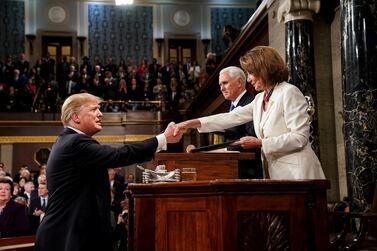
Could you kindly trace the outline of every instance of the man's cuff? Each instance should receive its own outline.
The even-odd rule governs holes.
[[[158,146],[156,150],[156,152],[159,152],[167,149],[167,142],[166,137],[163,133],[156,136],[156,137],[158,141]]]

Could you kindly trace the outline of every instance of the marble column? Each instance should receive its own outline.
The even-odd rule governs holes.
[[[372,202],[374,187],[376,183],[377,175],[377,26],[377,0],[343,0],[341,3],[341,31],[342,35],[341,42],[342,72],[343,104],[345,152],[346,163],[348,195],[354,207],[362,210]]]
[[[278,21],[285,21],[286,45],[286,60],[289,72],[289,82],[297,86],[303,93],[311,106],[308,111],[311,116],[311,125],[310,129],[312,147],[319,156],[319,144],[318,121],[318,117],[315,111],[317,102],[316,95],[315,73],[314,60],[314,54],[312,28],[312,17],[314,13],[318,13],[320,6],[320,0],[285,0],[281,2],[278,11]]]

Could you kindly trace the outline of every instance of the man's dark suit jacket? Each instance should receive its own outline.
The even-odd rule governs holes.
[[[99,144],[95,139],[86,135],[77,133],[67,127],[59,136],[53,147],[47,163],[47,178],[49,194],[49,199],[46,213],[37,231],[35,250],[42,251],[67,251],[99,250],[104,251],[111,250],[110,195],[110,187],[107,168],[123,166],[152,159],[159,143],[155,137],[144,141],[127,144],[119,148]]]
[[[38,195],[38,197],[31,199],[28,211],[28,215],[30,224],[30,232],[33,234],[35,234],[37,230],[40,223],[40,216],[37,216],[33,215],[33,214],[36,209],[39,209],[45,212],[45,208],[43,209],[42,210],[41,199]]]
[[[237,146],[238,147],[232,146],[234,147],[228,147],[229,150],[237,150],[243,152],[255,152],[256,154],[255,160],[239,160],[239,178],[244,179],[259,179],[263,178],[263,171],[261,161],[260,150],[259,148],[251,149],[246,150],[241,147]],[[253,121],[249,121],[251,122],[234,127],[225,130],[224,139],[226,141],[235,140],[245,136],[256,136],[254,129]],[[241,98],[237,105],[237,106],[244,106],[252,102],[254,97],[251,93],[246,92]]]

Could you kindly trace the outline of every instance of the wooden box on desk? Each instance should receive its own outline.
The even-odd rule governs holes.
[[[250,152],[234,153],[202,153],[156,153],[155,159],[158,164],[162,164],[166,165],[166,168],[169,172],[175,169],[190,168],[196,168],[197,176],[197,180],[231,179],[235,179],[238,178],[238,161],[246,159],[255,159],[255,153]]]
[[[295,181],[273,180],[217,180],[213,181],[179,182],[147,184],[129,184],[128,196],[130,200],[130,214],[129,251],[190,251],[194,250],[207,251],[227,251],[234,250],[243,251],[278,250],[305,251],[324,251],[329,250],[329,236],[328,231],[326,190],[330,187],[329,180],[309,180]]]

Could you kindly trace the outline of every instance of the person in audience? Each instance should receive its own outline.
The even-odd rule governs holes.
[[[89,87],[89,92],[94,95],[103,98],[104,96],[105,88],[103,80],[99,74],[95,74],[93,80],[92,78],[91,84]]]
[[[13,178],[13,181],[18,183],[20,179],[22,170],[28,170],[28,166],[26,164],[22,164],[24,165],[21,165],[18,172],[17,172]]]
[[[21,177],[18,182],[19,188],[19,194],[20,196],[24,196],[25,186],[25,185],[27,181],[24,177]]]
[[[58,93],[60,98],[64,99],[66,96],[66,76],[68,75],[69,71],[69,64],[68,59],[66,55],[65,54],[62,58],[61,62],[59,62],[57,69],[57,73],[58,89]]]
[[[111,57],[109,57],[107,61],[107,63],[104,68],[105,72],[109,71],[113,74],[111,75],[116,75],[117,69],[117,65],[113,62],[113,58]]]
[[[119,85],[117,93],[117,100],[124,101],[128,101],[129,97],[128,98],[128,93],[126,79],[123,78],[119,80]]]
[[[27,181],[24,186],[24,190],[22,194],[19,195],[22,196],[26,199],[27,203],[27,206],[31,205],[30,204],[32,192],[35,188],[34,183],[31,181]]]
[[[7,83],[4,83],[0,82],[0,112],[5,112],[7,109],[7,103],[9,95],[8,94],[8,87],[9,87]],[[0,77],[1,79],[1,75]]]
[[[25,207],[17,203],[12,200],[13,188],[13,183],[11,179],[5,178],[0,178],[0,238],[8,237],[21,236],[26,234],[29,228],[29,224],[26,213]]]
[[[184,70],[184,66],[182,62],[179,62],[178,67],[177,78],[178,82],[182,84],[182,85],[186,87],[187,76]]]
[[[55,74],[55,59],[52,58],[49,52],[48,51],[46,55],[42,60],[42,62],[40,72],[40,76],[46,81],[48,81],[54,78]]]
[[[38,191],[39,185],[40,184],[46,184],[47,182],[46,175],[44,174],[42,174],[38,176],[37,180],[37,184],[34,183],[36,189],[32,190],[31,195],[31,200],[32,200],[38,197],[39,189]]]
[[[153,57],[152,62],[149,66],[149,73],[151,74],[151,78],[154,79],[156,79],[158,75],[159,69],[160,71],[161,66],[158,62],[156,58],[154,58]]]
[[[25,179],[25,183],[32,180],[31,177],[30,171],[28,169],[24,169],[20,171],[20,179],[23,179],[21,178]]]
[[[53,85],[52,82],[48,82],[50,83],[47,83],[47,87],[44,92],[43,99],[44,104],[47,112],[56,112],[57,110],[57,105],[58,91],[56,87],[56,86]]]
[[[167,86],[162,82],[162,78],[158,77],[156,80],[156,84],[153,88],[153,92],[155,96],[155,100],[164,101],[165,101],[167,96],[168,92]]]
[[[78,79],[77,88],[78,92],[88,92],[89,90],[90,80],[90,76],[87,72],[87,70],[88,69],[85,68],[81,69]]]
[[[110,185],[107,170],[108,166],[125,166],[150,160],[156,152],[165,149],[168,143],[176,143],[181,139],[182,134],[173,135],[175,124],[171,122],[163,133],[155,137],[143,141],[126,144],[118,148],[114,148],[108,145],[101,145],[92,136],[102,130],[102,114],[99,109],[101,100],[97,97],[87,93],[82,93],[69,96],[63,104],[61,111],[61,117],[64,128],[54,144],[47,163],[47,178],[49,194],[48,206],[44,217],[38,229],[36,236],[35,250],[39,251],[52,250],[56,251],[65,250],[112,250],[112,234],[110,212]]]
[[[30,225],[30,233],[35,234],[38,228],[40,223],[43,218],[46,211],[48,200],[48,191],[46,183],[40,183],[38,189],[38,196],[30,201],[30,204],[28,208],[28,213]]]
[[[136,78],[132,78],[131,81],[131,85],[129,89],[128,87],[129,99],[135,101],[138,101],[143,100],[142,91],[140,87],[139,83]]]
[[[114,251],[127,251],[128,245],[127,246],[128,234],[128,212],[129,206],[128,199],[125,199],[121,201],[122,212],[118,215],[116,224],[113,235],[114,237]]]
[[[210,77],[215,70],[216,66],[216,54],[211,52],[210,51],[207,55],[205,62],[205,68],[206,72]]]
[[[124,184],[116,180],[115,179],[116,172],[114,168],[109,168],[108,171],[109,180],[110,184],[110,188],[113,192],[113,195],[111,203],[111,210],[113,211],[115,219],[116,219],[121,212],[121,208],[120,203],[125,197],[123,193],[123,192],[125,188]]]
[[[21,70],[15,69],[13,71],[13,77],[11,82],[9,82],[10,86],[12,86],[20,92],[23,92],[24,90],[26,81],[25,77],[21,78],[20,71]]]
[[[189,74],[189,78],[191,81],[192,86],[193,84],[194,86],[196,82],[197,82],[201,72],[201,69],[196,60],[193,60],[188,74]]]
[[[0,162],[0,171],[4,171],[6,175],[4,176],[11,176],[10,173],[6,172],[5,167],[5,166],[4,162]]]
[[[89,57],[85,56],[82,59],[82,64],[80,66],[80,71],[84,70],[85,68],[85,72],[90,75],[92,73],[93,69],[93,68],[89,60]]]
[[[73,94],[78,93],[78,84],[79,76],[76,69],[74,64],[71,64],[69,70],[69,71],[66,77],[66,92],[67,96],[69,96]]]
[[[39,182],[40,184],[39,180],[39,177],[42,175],[46,175],[46,167],[47,167],[46,163],[43,163],[39,165],[39,171],[34,174],[33,179],[35,187],[38,188]]]
[[[21,74],[27,74],[29,70],[30,65],[29,61],[26,60],[26,54],[24,53],[20,53],[19,58],[19,59],[14,65],[15,69],[17,69],[19,70]]]
[[[69,58],[69,65],[74,67],[75,70],[78,74],[79,70],[79,65],[76,59],[76,57],[72,56]]]
[[[125,170],[121,167],[116,167],[115,169],[114,167],[115,173],[116,171],[114,179],[118,181],[122,184],[125,184],[125,178],[123,174],[121,173]]]
[[[126,79],[127,78],[127,74],[125,68],[127,66],[123,65],[122,64],[121,62],[119,66],[118,65],[118,70],[115,77],[119,80],[124,79]]]
[[[181,97],[181,93],[180,89],[178,85],[177,79],[174,77],[171,78],[171,79],[169,91],[168,100],[170,107],[171,110],[177,110],[179,107],[179,102]]]
[[[143,88],[142,93],[143,99],[144,101],[148,101],[153,100],[154,97],[153,90],[150,84],[149,80],[145,80],[144,82],[143,80]]]
[[[234,66],[230,66],[221,70],[219,76],[219,83],[220,89],[225,99],[231,101],[230,110],[231,111],[235,108],[244,106],[252,102],[255,97],[246,90],[246,77],[244,72],[241,68]],[[229,150],[235,150],[243,152],[247,151],[256,152],[255,160],[239,160],[238,165],[238,170],[239,178],[244,179],[259,179],[263,178],[263,170],[261,162],[260,150],[259,148],[249,149],[244,149],[239,146],[228,147]],[[254,128],[253,121],[250,121],[246,123],[235,127],[229,128],[224,131],[224,141],[237,140],[245,136],[256,136]]]
[[[135,183],[135,176],[132,174],[128,174],[126,180],[125,186],[126,186],[127,188],[128,184],[133,183]]]
[[[19,94],[17,89],[16,89],[12,86],[10,86],[9,89],[9,93],[6,99],[5,103],[5,107],[6,111],[10,111],[12,112],[17,111],[21,111],[21,106],[20,101],[21,97]]]
[[[12,197],[14,198],[19,197],[21,197],[25,198],[24,197],[19,195],[20,190],[19,188],[19,184],[15,182],[13,182],[13,193]],[[26,198],[25,201],[26,203]]]
[[[301,91],[296,87],[286,82],[288,78],[288,72],[286,64],[276,50],[267,46],[256,46],[240,58],[240,64],[247,73],[248,79],[257,91],[261,91],[250,104],[237,108],[230,112],[185,121],[176,125],[176,132],[182,133],[189,128],[198,128],[200,132],[210,132],[230,128],[253,120],[257,137],[249,136],[243,137],[233,144],[247,149],[252,148],[261,148],[266,175],[272,179],[325,179],[320,163],[312,148],[309,140],[310,132],[309,116],[307,112],[308,105]]]
[[[106,71],[105,74],[104,85],[105,83],[105,94],[104,96],[105,100],[115,100],[117,97],[118,86],[118,82],[113,76],[111,71]]]

